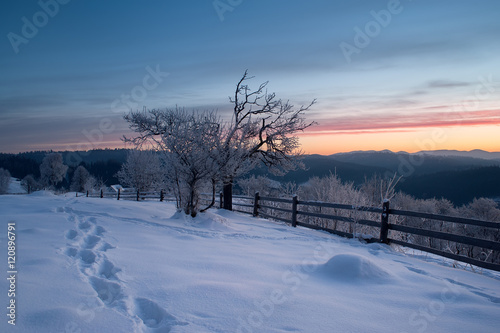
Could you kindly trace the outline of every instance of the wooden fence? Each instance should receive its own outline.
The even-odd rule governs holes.
[[[166,196],[166,192],[162,190],[158,192],[159,191],[151,191],[147,192],[143,191],[127,190],[123,190],[119,189],[118,191],[106,191],[102,190],[98,191],[88,191],[85,193],[76,193],[77,198],[79,194],[87,197],[112,198],[116,198],[118,200],[133,200],[138,201],[150,199],[153,199],[161,201],[172,201],[172,198]]]
[[[233,196],[234,211],[290,223],[293,227],[300,226],[318,230],[322,230],[348,238],[359,237],[370,243],[375,242],[390,244],[395,244],[423,251],[484,268],[500,271],[500,264],[496,263],[500,257],[500,223],[457,217],[401,210],[391,209],[389,201],[384,202],[381,207],[364,207],[342,204],[299,200],[296,195],[290,199],[276,198],[261,196],[257,192],[254,197],[244,196]],[[450,231],[458,229],[456,225],[462,225],[463,229],[480,228],[485,235],[492,236],[494,240],[485,239],[436,230],[432,230],[437,224],[442,228],[443,223],[451,223]],[[350,231],[340,230],[305,221],[304,218],[337,221],[351,225]],[[356,232],[360,226],[365,226],[377,231],[379,237],[367,237]],[[409,223],[413,217],[421,220],[419,227],[414,226]],[[431,245],[442,245],[445,241],[449,252]],[[485,260],[480,260],[472,255],[476,253],[485,254]],[[378,220],[363,218],[363,215],[377,216]],[[326,209],[338,213],[334,214],[321,212]],[[422,221],[426,221],[428,228],[421,228]],[[347,214],[341,214],[342,211],[351,213]],[[425,240],[429,245],[422,245]],[[466,250],[468,256],[462,253]],[[495,262],[490,261],[495,257]],[[456,251],[451,251],[452,247]]]
[[[351,238],[358,237],[369,243],[378,242],[403,246],[434,254],[480,267],[500,271],[500,235],[500,223],[457,217],[401,210],[391,209],[389,201],[383,203],[381,207],[367,207],[344,204],[299,200],[296,195],[290,199],[261,196],[257,192],[254,197],[233,195],[233,211],[285,222],[290,224],[294,227],[299,226],[317,230],[321,230],[344,237]],[[91,193],[81,193],[89,197],[113,198],[139,201],[149,199],[162,201],[176,200],[166,196],[166,191],[152,192],[128,191],[108,192],[102,191]],[[493,240],[479,238],[468,235],[461,235],[451,232],[460,229],[456,226],[462,226],[464,230],[474,228],[484,230],[484,235],[493,236]],[[358,231],[364,227],[379,235],[377,237],[364,235]],[[201,195],[200,202],[207,203],[211,202],[211,195]],[[222,192],[215,205],[222,208],[223,202]],[[484,260],[477,259],[478,254],[488,253]],[[443,223],[451,224],[447,231],[443,231]],[[418,226],[412,225],[412,219],[419,219]],[[337,227],[337,221],[344,225],[344,231]],[[427,228],[421,228],[422,220],[427,221]],[[444,241],[448,251],[442,250]],[[327,221],[333,221],[333,225]]]

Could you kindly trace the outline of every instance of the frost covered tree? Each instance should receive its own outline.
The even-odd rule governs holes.
[[[128,153],[127,159],[120,170],[117,174],[118,178],[123,185],[134,188],[140,191],[146,191],[160,189],[164,182],[163,171],[159,157],[156,153],[149,151],[133,150]]]
[[[44,186],[55,186],[62,181],[66,174],[69,166],[64,165],[62,155],[59,153],[50,153],[45,156],[40,166],[41,181]]]
[[[275,93],[268,93],[266,89],[268,81],[261,84],[253,91],[247,83],[251,78],[246,71],[237,84],[234,95],[228,99],[233,105],[233,113],[231,121],[227,124],[220,152],[220,168],[223,172],[224,208],[232,211],[232,191],[234,179],[238,176],[253,168],[256,164],[261,163],[268,167],[273,174],[283,174],[301,165],[299,158],[302,154],[297,134],[315,123],[305,121],[304,113],[315,103],[315,99],[306,106],[295,107],[287,101],[277,98]]]
[[[33,175],[29,174],[23,178],[21,182],[21,186],[29,193],[39,190],[41,187],[40,183],[37,181]]]
[[[124,140],[140,147],[147,147],[163,152],[168,166],[169,178],[176,189],[178,203],[188,214],[195,215],[198,210],[198,197],[200,188],[208,183],[212,186],[212,205],[214,201],[216,184],[222,182],[224,189],[224,208],[232,210],[232,189],[235,178],[250,170],[260,163],[264,164],[275,173],[284,173],[300,164],[297,158],[301,155],[299,140],[294,134],[312,125],[306,122],[303,114],[314,102],[305,107],[296,108],[288,102],[277,99],[274,93],[268,94],[266,90],[267,82],[260,85],[258,89],[252,90],[245,82],[251,78],[246,71],[237,84],[234,96],[229,98],[234,107],[231,120],[223,120],[213,111],[195,111],[189,112],[182,108],[136,112],[132,112],[124,117],[132,130],[139,134],[134,138]]]
[[[8,190],[11,179],[11,175],[9,171],[2,168],[0,168],[0,193],[2,194],[7,192]]]
[[[72,181],[70,187],[70,191],[79,192],[83,191],[85,190],[85,186],[90,175],[86,168],[81,165],[76,168],[76,169],[73,175]]]
[[[466,216],[470,216],[479,219],[490,221],[496,221],[494,222],[500,221],[500,211],[497,204],[494,200],[486,198],[475,198],[472,202],[462,209],[463,214]]]
[[[329,202],[348,205],[359,208],[354,210],[348,210],[333,208],[324,208],[320,207],[318,211],[313,212],[345,217],[350,219],[355,223],[345,223],[340,220],[334,220],[318,218],[312,218],[311,222],[332,229],[355,234],[358,233],[373,233],[373,229],[369,227],[357,225],[357,221],[364,219],[375,219],[376,217],[371,213],[360,208],[365,207],[370,205],[370,195],[359,189],[351,182],[343,182],[337,174],[331,174],[323,178],[313,177],[305,184],[300,187],[298,195],[302,198],[308,198],[305,200],[311,200],[323,202]]]
[[[104,182],[101,178],[97,179],[93,176],[91,175],[87,178],[83,188],[84,192],[88,191],[91,192],[98,191],[101,189],[105,190],[106,186]]]
[[[90,175],[89,175],[85,181],[85,183],[83,186],[83,190],[84,192],[89,191],[94,191],[100,188],[102,183],[103,186],[105,184],[101,181],[99,182],[94,176]]]
[[[216,157],[218,153],[218,146],[220,141],[221,125],[216,113],[207,111],[201,112],[190,112],[180,108],[161,110],[150,110],[146,112],[134,112],[124,117],[130,124],[131,129],[140,134],[132,139],[124,139],[140,147],[151,147],[158,151],[162,152],[166,167],[166,176],[170,185],[174,190],[177,201],[178,208],[182,208],[186,213],[195,216],[199,209],[198,199],[200,190],[206,183],[213,180],[215,182],[217,171]]]
[[[242,190],[244,195],[249,196],[253,196],[257,191],[262,196],[281,196],[284,192],[290,194],[282,188],[290,184],[282,184],[265,176],[258,176],[252,175],[251,177],[243,179],[238,180],[237,184]]]

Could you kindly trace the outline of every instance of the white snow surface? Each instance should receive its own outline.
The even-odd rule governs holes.
[[[27,192],[21,185],[21,181],[15,178],[11,177],[11,180],[8,187],[7,192],[9,194],[26,194]]]
[[[0,279],[0,301],[4,312],[0,317],[0,332],[238,332],[497,332],[500,325],[500,274],[491,271],[473,272],[451,267],[436,257],[413,256],[380,244],[366,244],[321,232],[215,209],[193,218],[177,213],[173,203],[121,201],[106,199],[54,195],[49,192],[37,192],[31,195],[0,195],[0,249],[4,278]],[[17,271],[15,289],[16,315],[15,326],[8,323],[9,287],[7,261],[7,225],[15,222]]]

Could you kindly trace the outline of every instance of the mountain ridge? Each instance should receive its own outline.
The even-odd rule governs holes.
[[[360,150],[348,152],[342,152],[333,154],[325,155],[333,157],[353,154],[374,153],[390,153],[397,154],[420,155],[428,155],[452,157],[467,157],[483,159],[500,159],[500,152],[491,152],[479,149],[474,149],[469,151],[463,150],[448,150],[444,149],[438,150],[424,150],[412,153],[409,153],[405,151],[399,151],[395,152],[390,150],[384,149],[386,150]]]

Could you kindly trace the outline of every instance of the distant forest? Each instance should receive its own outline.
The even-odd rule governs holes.
[[[60,186],[68,189],[74,172],[79,165],[84,166],[89,172],[93,176],[98,179],[108,186],[119,183],[116,175],[125,161],[128,153],[127,149],[106,149],[102,150],[94,150],[86,152],[60,152],[63,156],[63,160],[69,167],[65,178]],[[53,151],[36,151],[17,154],[0,154],[0,167],[9,171],[13,178],[22,179],[26,176],[32,174],[37,180],[40,176],[40,165],[44,157]]]
[[[418,157],[404,153],[380,152],[358,152],[360,153],[337,154],[329,156],[315,155],[305,155],[303,161],[307,169],[292,171],[281,177],[273,176],[264,168],[257,168],[245,177],[256,176],[265,176],[280,182],[293,182],[298,185],[305,184],[311,177],[323,177],[334,173],[345,182],[351,182],[356,186],[360,186],[368,179],[376,175],[384,177],[392,176],[396,172],[405,176],[395,188],[418,199],[444,198],[449,200],[456,206],[467,204],[475,198],[485,197],[500,201],[500,161],[467,157],[447,156],[435,156],[427,155]],[[62,152],[64,163],[70,167],[61,187],[68,188],[76,168],[80,165],[84,166],[91,174],[108,186],[119,183],[116,174],[127,159],[128,149],[105,149],[85,152]],[[21,179],[30,174],[36,178],[40,177],[40,165],[45,155],[50,152],[37,151],[17,154],[0,154],[0,168],[8,170],[13,177]]]

